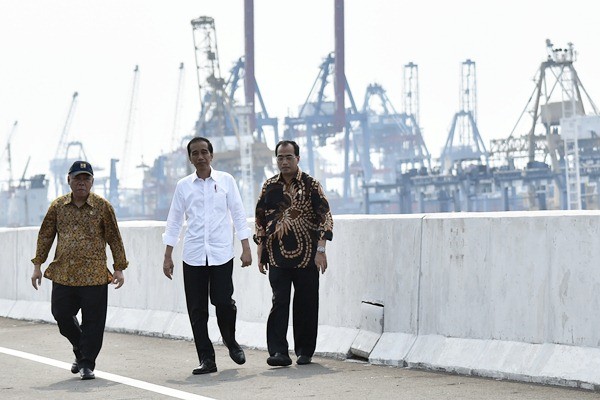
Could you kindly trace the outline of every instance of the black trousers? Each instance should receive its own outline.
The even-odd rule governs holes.
[[[52,314],[58,325],[60,333],[68,339],[72,346],[80,367],[87,367],[93,370],[96,364],[96,359],[102,347],[107,310],[107,291],[108,285],[90,286],[66,286],[53,282],[51,298],[51,308]],[[80,309],[82,320],[80,324],[76,316]]]
[[[273,267],[269,268],[269,279],[273,293],[272,306],[267,323],[267,345],[270,356],[279,353],[288,354],[288,342],[286,338],[289,320],[291,286],[294,285],[293,312],[294,351],[297,356],[303,355],[311,357],[314,353],[316,345],[318,325],[319,288],[319,274],[316,264],[312,263],[305,268],[287,268]]]
[[[218,266],[191,266],[183,262],[183,268],[184,284],[188,313],[192,329],[197,352],[200,363],[205,359],[215,360],[215,352],[211,341],[209,337],[207,324],[209,318],[208,301],[209,295],[211,304],[215,305],[217,321],[223,341],[226,346],[236,345],[235,334],[235,328],[237,309],[232,297],[234,289],[232,280],[233,258],[229,262]]]

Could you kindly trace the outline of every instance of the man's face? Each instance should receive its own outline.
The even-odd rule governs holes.
[[[280,171],[285,175],[292,174],[296,173],[300,157],[295,155],[293,146],[288,144],[279,146],[277,153],[277,164]]]
[[[209,167],[214,156],[210,153],[207,142],[201,141],[196,141],[190,145],[190,150],[189,159],[191,163],[195,166],[197,170],[204,168]]]
[[[74,199],[82,200],[87,199],[93,185],[94,180],[93,176],[86,173],[81,173],[75,176],[68,175],[68,183],[73,193]]]

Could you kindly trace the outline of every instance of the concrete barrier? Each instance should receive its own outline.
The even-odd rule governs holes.
[[[584,212],[551,212],[352,216],[335,216],[334,241],[327,245],[329,270],[321,276],[318,354],[343,358],[348,356],[354,342],[372,363],[424,368],[500,378],[595,389],[600,386],[600,322],[600,275],[593,273],[600,262],[600,211]],[[126,272],[126,285],[118,290],[110,290],[107,328],[113,330],[191,339],[191,330],[186,314],[179,247],[174,250],[176,269],[173,281],[166,279],[162,272],[163,247],[161,239],[164,222],[139,221],[120,223],[130,266]],[[51,283],[45,279],[39,292],[32,289],[30,280],[37,228],[0,229],[0,250],[4,256],[0,268],[0,315],[13,318],[52,321],[49,304]],[[251,267],[242,269],[236,255],[234,272],[235,298],[238,305],[238,342],[249,347],[266,349],[265,324],[270,309],[271,293],[267,277],[257,272],[256,259]],[[363,300],[383,305],[383,333],[368,329],[368,347],[360,347],[361,307]],[[210,333],[216,341],[219,335],[211,306]],[[293,344],[290,328],[288,339]]]

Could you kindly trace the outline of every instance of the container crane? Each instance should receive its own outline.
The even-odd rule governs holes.
[[[10,191],[13,185],[13,170],[12,163],[11,146],[11,142],[14,135],[17,129],[18,125],[18,121],[15,121],[11,127],[8,134],[6,144],[2,154],[0,157],[0,162],[6,156],[7,163],[8,181],[8,190]]]
[[[264,100],[256,80],[252,86],[260,107],[257,113],[255,107],[251,107],[250,114],[254,113],[255,117],[254,119],[256,128],[257,138],[258,142],[263,142],[267,140],[267,133],[264,128],[269,126],[273,134],[273,143],[279,142],[278,121],[277,117],[270,117]],[[236,94],[240,86],[240,80],[246,82],[248,78],[246,70],[246,62],[244,57],[240,57],[234,64],[230,70],[230,74],[226,82],[225,91],[231,105],[236,103]]]
[[[69,189],[65,179],[66,171],[68,171],[70,162],[68,158],[69,144],[69,135],[72,122],[77,104],[78,96],[78,92],[74,92],[71,101],[69,109],[54,156],[50,164],[50,170],[53,176],[55,193],[58,196],[64,193],[68,193]]]
[[[370,84],[367,88],[362,110],[367,116],[370,135],[371,150],[380,153],[382,161],[382,166],[389,176],[385,181],[394,183],[400,175],[409,169],[425,167],[429,162],[430,156],[414,116],[403,113],[398,113],[388,97],[384,88],[378,84]]]
[[[173,121],[173,126],[170,145],[171,147],[171,151],[175,151],[179,147],[180,129],[180,117],[182,104],[181,103],[181,93],[184,86],[185,74],[184,64],[185,63],[181,62],[179,68],[178,80],[176,96],[175,105],[175,111]]]
[[[571,115],[599,114],[599,110],[587,92],[574,66],[577,57],[573,46],[570,42],[567,49],[555,48],[552,42],[546,39],[547,59],[541,63],[534,79],[535,85],[533,91],[507,139],[492,140],[490,152],[492,156],[506,158],[512,165],[516,159],[526,159],[528,163],[543,162],[549,161],[553,169],[558,170],[561,156],[560,120],[563,116],[563,112],[567,112]],[[566,81],[572,81],[575,86],[571,94],[566,93],[569,91]],[[527,131],[524,135],[517,134],[520,129]],[[531,121],[523,117],[527,115],[531,115]],[[572,111],[570,107],[574,102],[575,107]]]
[[[120,160],[121,164],[120,177],[120,181],[125,181],[129,171],[129,163],[131,148],[131,144],[137,110],[138,93],[139,85],[139,77],[140,71],[138,65],[136,65],[133,72],[132,88],[131,91],[127,121],[125,133],[125,138],[122,156]]]
[[[315,175],[315,149],[320,145],[324,145],[328,138],[336,136],[338,132],[336,124],[339,119],[336,115],[336,108],[335,101],[330,101],[326,90],[332,87],[331,82],[334,72],[335,58],[334,53],[330,53],[321,64],[318,75],[303,105],[301,106],[297,117],[286,117],[284,137],[291,139],[304,137],[306,142],[307,162],[307,169],[311,175]],[[358,110],[348,83],[345,79],[343,86],[350,102],[350,107],[346,110],[344,130],[344,187],[343,191],[345,200],[349,199],[351,190],[351,177],[350,158],[352,152],[354,156],[352,163],[360,165],[360,171],[355,171],[354,176],[362,175],[363,179],[368,182],[371,178],[372,172],[372,165],[369,152],[370,140],[366,115]]]
[[[599,110],[585,88],[575,68],[576,52],[572,43],[568,43],[567,48],[555,48],[553,43],[547,38],[546,43],[547,58],[541,63],[534,79],[535,87],[508,138],[492,140],[490,151],[492,159],[506,159],[511,169],[521,166],[526,166],[525,177],[532,177],[528,180],[530,204],[537,196],[549,194],[560,200],[563,209],[574,209],[585,208],[584,196],[581,191],[587,180],[590,184],[590,188],[597,186],[598,175],[597,171],[600,167],[600,157],[598,151],[600,140],[597,133],[600,129]],[[579,176],[581,162],[587,166],[580,170],[585,176]],[[518,164],[518,160],[526,160],[526,165]],[[522,117],[530,114],[531,120]],[[526,133],[519,136],[520,129]],[[556,190],[548,190],[550,186]],[[580,128],[582,132],[576,132]]]
[[[224,91],[225,87],[225,81],[221,76],[216,35],[216,30],[214,18],[205,15],[191,21],[193,32],[196,66],[196,71],[201,109],[200,116],[196,125],[196,131],[203,136],[214,138],[216,147],[220,150],[226,150],[225,137],[230,136],[235,136],[234,119],[230,112],[230,106]]]
[[[401,118],[405,125],[410,129],[415,140],[414,146],[416,152],[419,156],[420,162],[423,167],[425,165],[431,171],[431,156],[428,150],[423,137],[420,124],[420,103],[419,78],[418,65],[412,62],[407,63],[403,66],[403,97],[402,95],[403,112]]]
[[[191,21],[193,32],[196,61],[196,67],[201,107],[200,115],[195,127],[196,134],[209,138],[219,156],[214,162],[215,168],[220,168],[231,172],[239,181],[243,201],[254,202],[255,187],[260,185],[265,173],[265,166],[272,164],[272,156],[271,151],[265,143],[254,139],[252,127],[254,117],[251,105],[236,105],[228,96],[226,82],[221,75],[216,36],[215,20],[211,17],[203,16]],[[232,87],[238,83],[232,81]]]
[[[476,72],[476,65],[474,61],[468,59],[461,64],[460,96],[459,101],[460,110],[454,115],[448,137],[441,155],[440,160],[442,167],[445,171],[450,171],[455,167],[461,168],[461,163],[467,161],[473,161],[479,164],[483,163],[488,164],[488,153],[479,132],[477,124],[477,95]]]

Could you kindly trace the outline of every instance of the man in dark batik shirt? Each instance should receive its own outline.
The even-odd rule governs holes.
[[[288,343],[286,339],[289,317],[291,286],[294,285],[293,315],[295,353],[299,365],[310,364],[316,345],[318,323],[319,281],[319,272],[324,273],[327,268],[325,249],[326,240],[332,240],[333,222],[328,202],[318,181],[298,168],[299,156],[299,146],[293,141],[278,142],[275,152],[280,173],[266,181],[263,185],[256,209],[256,233],[254,239],[258,246],[259,271],[264,274],[269,270],[269,279],[273,294],[272,306],[267,323],[267,341],[269,356],[267,363],[272,366],[289,366],[292,362],[288,353]]]

